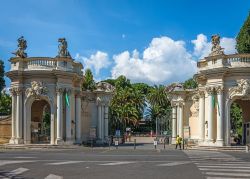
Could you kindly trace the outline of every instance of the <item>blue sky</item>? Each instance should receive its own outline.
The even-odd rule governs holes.
[[[0,12],[0,20],[1,24],[0,33],[0,58],[4,60],[7,72],[10,67],[8,61],[16,47],[16,39],[22,35],[27,39],[28,43],[27,56],[48,56],[52,57],[57,55],[57,39],[61,37],[66,37],[72,57],[84,64],[84,66],[92,69],[96,80],[101,80],[107,78],[114,78],[122,74],[128,76],[132,81],[137,82],[141,81],[151,84],[167,84],[176,81],[182,81],[192,76],[195,72],[195,62],[209,53],[210,47],[210,36],[217,33],[221,35],[222,39],[222,43],[227,53],[236,53],[233,49],[235,45],[234,39],[247,16],[250,9],[250,1],[246,0],[211,0],[207,1],[189,0],[145,0],[143,1],[137,0],[45,0],[41,1],[29,0],[20,1],[18,0],[1,1]],[[9,79],[6,84],[9,85]]]

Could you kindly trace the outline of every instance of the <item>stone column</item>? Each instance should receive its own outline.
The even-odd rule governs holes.
[[[58,88],[56,92],[57,92],[57,136],[56,143],[59,144],[62,142],[62,96],[63,90],[62,88]]]
[[[106,104],[105,108],[104,117],[104,123],[105,127],[104,132],[105,130],[104,138],[108,138],[109,134],[109,125],[108,112],[109,108]]]
[[[55,144],[55,125],[54,114],[54,110],[51,110],[51,120],[50,133],[51,133],[50,138],[50,144],[53,144],[51,145]]]
[[[213,88],[209,88],[207,89],[208,97],[208,125],[207,123],[208,127],[208,134],[207,141],[209,142],[213,142]]]
[[[101,127],[102,123],[102,118],[101,120],[102,116],[102,108],[101,104],[98,104],[98,138],[101,139],[102,139],[102,125]]]
[[[76,124],[75,122],[76,128],[76,143],[81,143],[81,100],[80,95],[78,92],[76,95],[75,106],[76,111],[75,109]]]
[[[177,133],[177,117],[176,119],[177,115],[177,110],[176,106],[172,106],[172,144],[175,144]]]
[[[23,113],[22,106],[22,90],[21,88],[17,88],[16,90],[17,98],[16,111],[17,109],[16,114],[16,141],[15,139],[16,143],[17,144],[21,144],[23,141],[22,132],[23,130],[22,131],[23,126],[22,128],[23,122],[23,116],[22,111]]]
[[[15,144],[16,132],[16,114],[15,116],[16,110],[16,94],[13,88],[11,90],[10,88],[10,93],[12,97],[12,136],[9,142],[11,144]]]
[[[65,105],[66,109],[66,141],[69,145],[70,144],[72,143],[71,128],[71,104],[72,106],[71,101],[71,89],[67,89],[66,92],[65,96],[66,95],[68,95],[68,102],[70,103],[67,103],[67,100]]]
[[[179,136],[183,138],[184,137],[183,132],[183,104],[181,103],[178,104],[179,111],[178,115],[179,114],[178,120],[179,118],[178,124],[179,122],[179,131],[178,129],[179,133]]]
[[[223,146],[224,142],[223,129],[223,118],[224,114],[223,109],[223,88],[221,87],[219,87],[215,90],[217,90],[217,101],[218,99],[217,106],[217,135],[216,144],[220,146]]]
[[[200,95],[199,102],[199,126],[200,130],[199,135],[199,139],[201,142],[204,141],[205,137],[205,96],[203,91],[201,91],[199,95]]]

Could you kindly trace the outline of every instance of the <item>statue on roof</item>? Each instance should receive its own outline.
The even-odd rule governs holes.
[[[27,53],[25,53],[26,47],[27,49],[27,42],[22,35],[17,41],[18,41],[18,48],[15,52],[11,53],[17,56],[16,57],[26,58],[27,57]]]
[[[208,55],[210,56],[223,55],[224,53],[224,48],[221,48],[220,43],[220,37],[217,33],[216,35],[212,35],[211,39],[212,43],[211,53]]]
[[[65,38],[59,38],[58,41],[59,42],[58,49],[58,53],[57,57],[62,57],[71,58],[71,56],[67,48],[68,46],[67,47],[67,42]]]

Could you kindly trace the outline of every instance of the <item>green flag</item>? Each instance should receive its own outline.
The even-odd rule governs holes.
[[[70,104],[69,103],[69,99],[67,91],[65,95],[66,105],[69,106]]]
[[[218,101],[218,97],[217,96],[217,101],[218,111],[219,117],[220,115],[220,109]]]
[[[213,94],[212,97],[212,105],[214,109],[216,106],[215,102],[215,98]]]

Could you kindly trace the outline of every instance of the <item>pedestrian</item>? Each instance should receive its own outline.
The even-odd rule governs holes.
[[[181,150],[181,147],[182,139],[183,138],[179,137],[179,135],[177,135],[176,142],[176,148],[174,149],[177,149],[178,145],[180,150]]]

